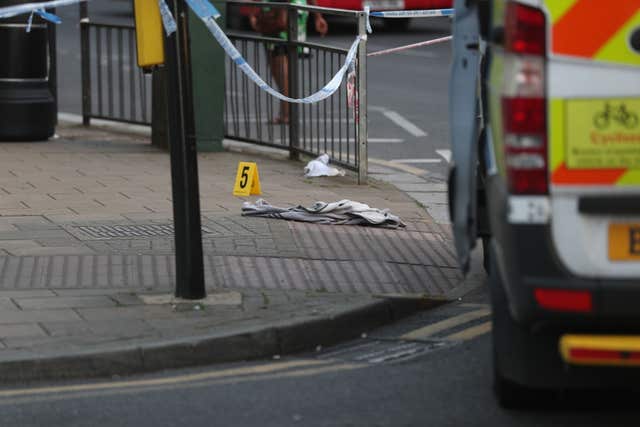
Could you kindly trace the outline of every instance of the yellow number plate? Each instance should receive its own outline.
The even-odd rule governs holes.
[[[621,98],[596,100],[585,99],[571,100],[567,101],[566,108],[567,168],[572,169],[640,169],[640,98]]]
[[[640,223],[636,224],[610,224],[609,229],[609,259],[612,261],[640,261]]]

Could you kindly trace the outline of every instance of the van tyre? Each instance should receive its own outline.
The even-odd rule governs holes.
[[[539,390],[532,389],[514,382],[504,376],[499,355],[500,351],[511,356],[514,352],[511,346],[516,346],[524,340],[533,339],[512,317],[509,311],[504,287],[495,263],[495,256],[488,256],[489,268],[489,284],[491,295],[492,310],[493,348],[494,392],[499,404],[505,409],[521,409],[530,407],[538,401],[542,394]],[[510,339],[505,339],[506,335]]]

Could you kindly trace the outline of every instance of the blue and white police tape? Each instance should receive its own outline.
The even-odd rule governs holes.
[[[207,0],[186,0],[186,1],[190,7],[197,16],[202,19],[211,18],[216,19],[220,17],[221,15],[215,6],[214,6]]]
[[[422,18],[431,17],[454,16],[454,9],[450,8],[448,9],[415,10],[389,11],[377,11],[369,12],[369,15],[373,17],[388,18]]]
[[[226,53],[235,63],[246,76],[263,90],[275,97],[283,101],[300,104],[310,104],[319,102],[333,95],[340,87],[347,71],[353,66],[360,41],[360,36],[355,40],[349,50],[343,66],[325,86],[317,92],[304,98],[297,99],[291,98],[282,94],[267,84],[252,68],[242,56],[215,21],[211,16],[202,20],[216,40],[217,40]]]
[[[63,21],[59,17],[53,14],[47,12],[43,9],[37,9],[32,11],[28,19],[26,30],[27,34],[31,31],[34,13],[38,15],[43,19],[56,24],[59,24]]]
[[[4,7],[0,7],[0,19],[12,17],[28,13],[32,15],[37,14],[46,20],[53,22],[57,24],[61,22],[61,19],[55,15],[45,12],[46,9],[69,5],[79,3],[83,1],[90,1],[88,0],[51,0],[51,1],[28,3]]]
[[[245,75],[263,90],[281,100],[292,103],[309,104],[318,102],[331,96],[338,90],[347,72],[354,66],[359,43],[362,37],[358,36],[349,49],[343,66],[321,90],[309,96],[299,99],[291,98],[280,93],[265,82],[251,67],[242,56],[215,21],[220,15],[217,9],[207,0],[185,0],[193,11],[203,22],[227,54],[237,65]],[[88,0],[49,0],[51,1],[28,3],[0,8],[0,19],[7,18],[29,13],[27,31],[30,31],[33,15],[37,14],[44,19],[57,24],[61,23],[61,19],[55,15],[45,11],[45,9],[75,4]],[[176,23],[165,0],[158,0],[164,28],[168,36],[176,31]]]
[[[415,10],[387,11],[371,11],[369,6],[365,6],[364,10],[366,17],[366,28],[368,33],[372,33],[372,27],[370,21],[370,17],[385,18],[421,18],[434,17],[453,16],[455,11],[451,8],[445,9]]]
[[[210,17],[216,19],[221,16],[218,10],[208,0],[186,0],[186,1],[197,16],[203,19]],[[165,0],[158,0],[159,7],[164,28],[167,35],[168,36],[175,32],[177,28],[176,23],[167,4],[166,4]]]
[[[346,74],[354,65],[359,43],[362,37],[357,37],[351,46],[347,54],[344,64],[334,76],[321,90],[304,98],[297,99],[291,98],[282,94],[267,84],[253,69],[242,56],[217,23],[215,19],[220,16],[219,12],[206,0],[186,0],[189,5],[194,12],[202,21],[226,53],[242,72],[262,90],[279,99],[290,103],[305,104],[310,104],[319,102],[331,96],[339,89]],[[159,0],[163,4],[165,0]]]
[[[166,33],[167,37],[168,37],[177,30],[177,26],[168,6],[164,0],[158,0],[159,7],[164,29]]]

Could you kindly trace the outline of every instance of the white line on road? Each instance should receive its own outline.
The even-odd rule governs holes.
[[[387,118],[406,131],[411,134],[415,137],[424,137],[428,134],[404,117],[398,113],[394,111],[388,110],[383,113]]]
[[[367,141],[371,144],[398,144],[406,142],[404,139],[396,138],[368,138]],[[332,138],[328,134],[326,140],[324,137],[316,138],[317,137],[311,138],[307,138],[301,137],[301,141],[305,142],[320,143],[326,142],[330,143]],[[352,137],[350,137],[350,141],[355,142],[355,139]],[[345,141],[345,138],[342,139]]]
[[[441,163],[442,161],[441,159],[433,158],[425,158],[421,159],[395,159],[390,161],[394,163],[409,164],[428,164]]]
[[[368,143],[375,143],[373,144],[382,143],[387,143],[394,144],[405,143],[404,139],[396,138],[369,138],[367,139]]]
[[[421,129],[404,117],[397,112],[386,108],[381,106],[371,106],[371,105],[367,108],[371,111],[375,111],[381,113],[395,124],[403,129],[415,137],[424,137],[429,134]]]
[[[447,163],[451,163],[452,155],[452,154],[451,150],[446,149],[442,149],[440,150],[436,150],[436,153],[445,159]]]

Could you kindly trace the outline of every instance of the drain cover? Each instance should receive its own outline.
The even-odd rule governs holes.
[[[172,224],[137,224],[133,225],[97,225],[73,226],[66,229],[81,240],[98,240],[121,239],[140,239],[173,236],[174,232],[174,228]],[[203,227],[202,231],[205,235],[211,231]]]

